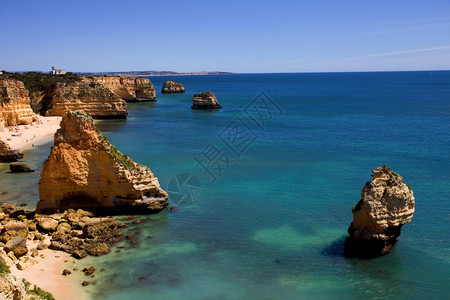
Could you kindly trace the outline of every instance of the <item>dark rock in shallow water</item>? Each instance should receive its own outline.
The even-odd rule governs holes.
[[[143,219],[137,219],[131,222],[134,224],[140,224],[145,222],[147,220]]]
[[[180,83],[173,81],[169,81],[164,82],[164,84],[161,92],[164,93],[185,93],[185,87]]]
[[[9,168],[12,173],[21,173],[30,172],[34,172],[34,171],[29,165],[22,163],[11,163]]]
[[[84,268],[83,271],[85,274],[86,275],[92,275],[95,271],[95,267],[93,266],[88,266]]]
[[[62,273],[62,275],[67,276],[71,274],[71,271],[67,269],[64,269]]]
[[[402,177],[384,165],[373,170],[373,180],[366,183],[361,192],[361,199],[356,206],[352,208],[353,220],[348,230],[350,236],[346,238],[344,244],[345,254],[351,257],[355,256],[368,258],[390,253],[392,248],[400,234],[401,229],[404,224],[411,221],[415,208],[415,201],[412,190],[403,181]]]
[[[207,91],[204,92],[200,94],[195,94],[193,97],[193,104],[191,108],[194,109],[217,109],[221,108],[221,107],[214,93]]]
[[[14,162],[18,160],[18,159],[22,159],[24,155],[18,150],[14,150],[9,147],[6,143],[1,140],[0,141],[0,163],[10,162]]]

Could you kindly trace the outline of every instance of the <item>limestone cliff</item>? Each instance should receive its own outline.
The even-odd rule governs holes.
[[[29,92],[25,88],[23,82],[12,79],[0,79],[0,130],[6,126],[26,125],[38,120],[38,117],[32,111],[30,104]]]
[[[156,93],[152,83],[149,78],[136,77],[114,76],[96,76],[91,78],[94,82],[98,83],[109,90],[122,99],[128,102],[156,101]],[[84,80],[89,80],[89,78],[85,78]]]
[[[158,180],[148,168],[135,162],[112,146],[104,136],[96,129],[91,118],[81,111],[73,111],[66,114],[61,121],[61,127],[55,134],[55,141],[48,159],[43,166],[39,183],[39,192],[40,200],[37,205],[37,213],[49,213],[70,208],[81,208],[104,214],[150,213],[159,211],[167,206],[167,193],[161,189]]]
[[[180,83],[173,81],[168,81],[170,80],[166,81],[165,81],[161,92],[164,93],[185,93],[185,87]]]
[[[216,97],[213,92],[208,91],[206,91],[200,94],[195,94],[193,97],[193,104],[191,108],[194,109],[216,109],[221,108],[221,107]]]
[[[401,229],[404,224],[411,221],[415,208],[415,201],[412,190],[403,181],[402,177],[393,171],[388,166],[384,165],[373,170],[373,180],[366,183],[361,192],[361,199],[356,206],[352,209],[353,217],[353,221],[348,229],[349,236],[344,243],[345,251],[348,256],[373,257],[391,252],[391,249],[400,234]]]
[[[82,110],[89,114],[95,119],[122,118],[126,118],[127,113],[126,106],[126,102],[106,88],[88,78],[74,82],[57,82],[47,91],[43,101],[45,116],[63,116],[68,112],[74,110]]]

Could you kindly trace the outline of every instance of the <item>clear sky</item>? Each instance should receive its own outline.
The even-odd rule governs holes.
[[[303,72],[450,69],[450,0],[393,0],[366,1],[326,0],[294,1],[272,0],[249,1],[243,0],[202,1],[190,0],[179,1],[95,0],[0,0],[0,69],[11,71],[39,70],[46,71],[52,66],[70,71],[119,71],[142,70],[260,72]]]

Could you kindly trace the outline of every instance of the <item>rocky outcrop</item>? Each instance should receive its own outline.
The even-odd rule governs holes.
[[[22,163],[11,163],[10,166],[10,171],[13,173],[21,173],[30,172],[34,172],[34,171],[29,165]]]
[[[11,251],[13,252],[16,258],[18,258],[26,254],[28,251],[25,238],[19,235],[12,238],[8,241],[4,247],[4,251],[7,253]]]
[[[47,91],[43,101],[43,108],[46,116],[64,116],[67,112],[75,110],[82,110],[89,114],[96,119],[126,118],[127,113],[126,106],[126,102],[106,88],[100,84],[93,81],[92,79],[84,78],[83,80],[72,82],[56,82]]]
[[[26,125],[38,120],[37,115],[33,113],[30,104],[29,92],[25,88],[23,82],[12,79],[0,79],[0,129],[1,129],[7,126]]]
[[[195,94],[193,97],[193,104],[191,108],[194,109],[216,109],[221,108],[221,107],[215,96],[212,92],[206,91],[200,94]]]
[[[13,162],[23,158],[23,153],[18,150],[15,150],[11,149],[9,145],[0,140],[0,163],[9,162]]]
[[[361,199],[356,206],[352,208],[353,220],[348,230],[350,236],[346,239],[344,244],[346,256],[372,257],[390,253],[392,248],[400,234],[401,229],[404,224],[410,222],[413,216],[415,209],[415,201],[412,190],[403,181],[402,177],[393,171],[388,166],[384,165],[373,170],[373,180],[366,183],[361,192]]]
[[[92,80],[97,83],[108,89],[116,95],[122,99],[128,102],[137,102],[152,101],[156,101],[156,93],[153,85],[150,79],[141,77],[110,76],[96,76],[89,78],[85,78],[82,80]]]
[[[180,83],[173,81],[165,81],[161,92],[164,93],[185,93],[185,87]]]
[[[88,255],[99,256],[110,252],[110,247],[123,239],[123,233],[119,230],[126,225],[108,217],[95,217],[92,213],[87,211],[70,209],[63,212],[49,215],[39,215],[34,212],[18,209],[10,205],[6,206],[2,204],[0,211],[3,215],[3,221],[4,225],[1,232],[1,241],[4,245],[0,247],[0,261],[10,266],[19,262],[20,264],[20,258],[25,257],[26,261],[38,255],[38,250],[42,250],[47,248],[66,252],[77,258],[83,258]],[[27,247],[27,240],[41,241],[36,248]],[[26,267],[25,261],[22,261],[22,267]],[[23,256],[28,253],[31,255]]]
[[[94,125],[91,117],[80,111],[73,111],[66,114],[61,121],[61,127],[55,134],[55,141],[48,159],[43,166],[39,183],[39,190],[40,200],[37,205],[37,213],[50,213],[70,208],[81,208],[103,214],[152,213],[164,209],[167,205],[168,194],[161,189],[158,180],[148,168],[135,162],[115,148],[97,129]]]

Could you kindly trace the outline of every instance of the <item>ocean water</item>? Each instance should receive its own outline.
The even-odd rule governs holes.
[[[179,207],[175,212],[164,211],[156,215],[139,216],[147,221],[136,226],[129,221],[125,232],[137,234],[138,245],[133,247],[126,239],[107,256],[83,259],[82,264],[93,264],[99,271],[88,289],[92,299],[450,299],[450,72],[380,72],[376,73],[258,74],[211,76],[150,77],[157,91],[158,103],[134,103],[128,105],[129,119],[100,121],[96,124],[115,146],[138,162],[149,166],[170,195],[171,206]],[[352,218],[351,207],[358,202],[363,185],[370,180],[371,170],[385,163],[401,175],[415,193],[416,211],[411,223],[405,225],[392,253],[375,259],[350,259],[343,256],[343,241]],[[8,192],[1,199],[18,203],[24,202],[31,207],[36,203],[38,173],[23,175],[5,174],[5,165],[0,165],[2,190]],[[193,94],[208,90],[213,91],[224,108],[219,110],[195,111],[190,109]],[[166,79],[180,81],[186,86],[186,94],[163,95],[159,92]],[[28,153],[25,158],[38,170],[48,154],[50,143]]]

